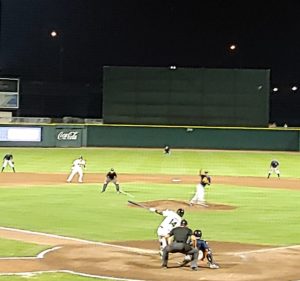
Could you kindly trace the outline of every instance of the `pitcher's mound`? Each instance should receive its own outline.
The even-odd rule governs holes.
[[[230,210],[235,209],[235,207],[227,205],[217,204],[207,202],[204,204],[197,204],[190,206],[189,202],[188,201],[184,201],[174,200],[170,199],[172,200],[160,200],[141,202],[136,202],[148,207],[153,207],[159,210],[168,209],[176,210],[179,208],[187,209],[193,211],[197,211],[216,210]],[[131,207],[137,207],[137,206],[130,204],[128,205]]]

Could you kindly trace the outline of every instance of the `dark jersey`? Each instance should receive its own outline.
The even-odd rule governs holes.
[[[4,159],[8,160],[12,160],[13,159],[13,155],[11,154],[6,154],[3,159],[4,161]]]
[[[204,251],[209,249],[208,245],[206,241],[201,239],[196,239],[196,246],[199,250]]]
[[[107,177],[112,180],[116,177],[117,177],[117,176],[116,172],[113,172],[111,171],[107,173]]]
[[[200,181],[201,185],[205,187],[208,183],[209,186],[211,182],[211,177],[206,175],[200,175]]]
[[[167,155],[170,151],[170,147],[168,146],[167,145],[164,149],[164,150]]]
[[[275,168],[279,166],[279,162],[277,160],[273,160],[271,163],[271,167]]]
[[[170,233],[170,236],[174,236],[174,241],[181,243],[187,243],[189,238],[193,233],[191,229],[186,227],[176,227],[172,229]]]

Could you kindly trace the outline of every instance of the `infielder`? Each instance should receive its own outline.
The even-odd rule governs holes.
[[[120,193],[120,186],[117,179],[117,174],[113,168],[111,168],[111,170],[106,174],[106,178],[104,183],[102,189],[101,193],[105,192],[106,189],[109,183],[111,182],[115,185],[117,193]]]
[[[199,173],[200,177],[200,182],[196,187],[196,192],[192,199],[190,201],[190,206],[192,206],[194,204],[205,204],[205,186],[211,184],[211,178],[208,174],[208,171],[204,171],[203,173],[202,168]]]
[[[268,177],[266,178],[270,178],[270,175],[273,173],[277,174],[278,178],[280,178],[279,163],[277,160],[272,160],[270,164],[270,171],[269,169]]]
[[[161,211],[156,210],[158,209],[153,208],[149,208],[149,210],[165,217],[164,219],[159,226],[157,230],[158,239],[160,244],[160,249],[159,253],[162,257],[163,251],[163,249],[167,246],[167,242],[165,238],[171,231],[174,228],[180,226],[181,221],[184,214],[184,210],[180,207],[176,212],[168,209]]]
[[[78,174],[78,182],[81,183],[83,182],[83,171],[86,166],[86,162],[81,155],[78,159],[74,160],[72,165],[71,172],[67,180],[68,183],[70,183],[75,175]]]
[[[7,165],[9,165],[13,171],[14,173],[15,171],[14,163],[13,159],[13,155],[9,153],[5,155],[3,159],[2,169],[1,172],[3,172]]]

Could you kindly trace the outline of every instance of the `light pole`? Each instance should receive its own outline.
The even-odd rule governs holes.
[[[56,30],[52,30],[50,33],[50,37],[54,40],[57,40],[58,42],[59,47],[58,52],[58,72],[59,80],[62,81],[63,79],[63,65],[64,49],[62,39],[62,35],[57,32]]]

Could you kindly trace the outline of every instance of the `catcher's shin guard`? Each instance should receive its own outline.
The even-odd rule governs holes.
[[[215,261],[213,257],[213,255],[210,249],[209,252],[208,252],[206,257],[208,261],[209,267],[212,269],[218,269],[220,267]]]
[[[209,262],[213,264],[215,263],[214,260],[213,255],[211,250],[209,250],[206,257]]]

